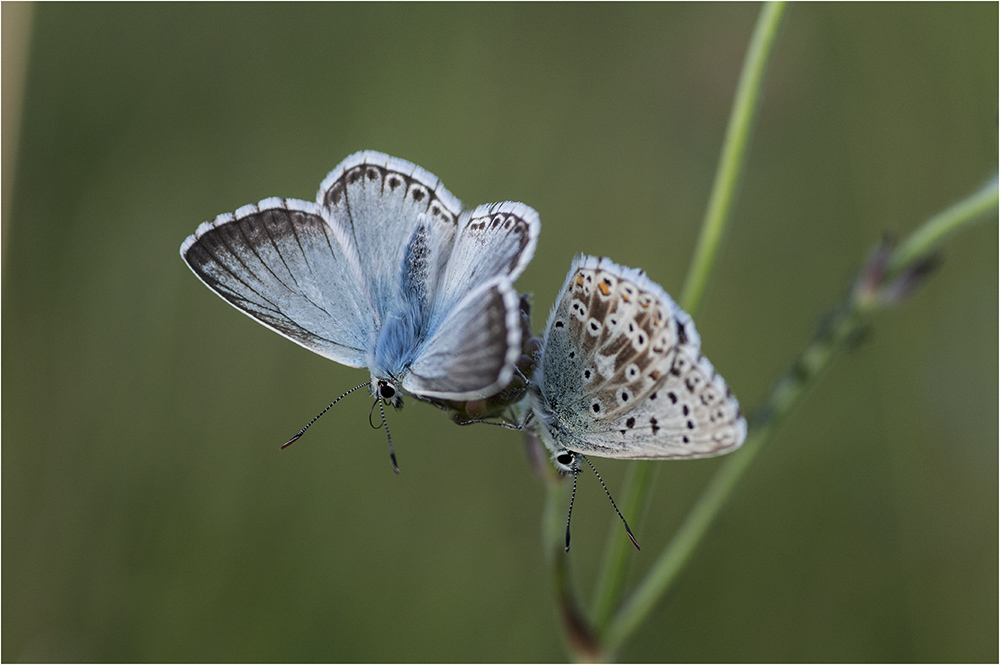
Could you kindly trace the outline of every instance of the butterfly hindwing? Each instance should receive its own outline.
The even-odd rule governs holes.
[[[746,423],[724,380],[717,374],[707,358],[702,357],[695,361],[682,349],[677,349],[671,362],[672,368],[662,382],[630,411],[619,415],[606,424],[612,435],[619,434],[625,449],[615,457],[630,458],[691,458],[708,457],[727,452],[742,444],[746,434]]]
[[[432,335],[424,342],[403,383],[404,390],[417,395],[453,399],[471,399],[491,396],[506,386],[513,376],[514,364],[521,352],[521,336],[519,298],[507,277],[497,277],[470,293],[451,309]]]

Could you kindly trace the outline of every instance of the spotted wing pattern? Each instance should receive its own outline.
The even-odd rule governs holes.
[[[544,339],[537,403],[541,421],[556,444],[567,450],[606,457],[645,459],[706,457],[725,453],[743,444],[747,425],[729,388],[700,351],[700,339],[689,316],[674,304],[668,295],[640,271],[621,267],[605,259],[582,257],[575,262],[551,314]]]

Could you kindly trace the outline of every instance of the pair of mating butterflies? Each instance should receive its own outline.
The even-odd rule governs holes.
[[[315,203],[274,197],[203,224],[182,244],[181,255],[200,280],[235,307],[298,344],[339,363],[370,370],[367,386],[376,402],[401,407],[403,394],[440,404],[492,398],[503,391],[524,416],[516,426],[538,433],[560,472],[577,474],[583,455],[636,459],[698,458],[726,453],[742,445],[747,431],[736,400],[700,350],[700,339],[689,316],[641,272],[585,255],[575,260],[549,317],[544,338],[527,377],[522,373],[525,344],[519,297],[512,285],[534,255],[540,229],[538,212],[523,203],[501,202],[467,210],[431,173],[403,160],[367,150],[348,157],[323,180]],[[528,392],[504,390],[527,380]],[[390,456],[398,473],[390,438]]]

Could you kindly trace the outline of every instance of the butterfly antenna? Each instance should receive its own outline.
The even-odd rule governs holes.
[[[300,438],[304,434],[306,430],[343,398],[361,388],[366,386],[370,386],[370,382],[366,382],[351,389],[344,393],[325,408],[294,436],[280,447],[281,449],[285,449]]]
[[[486,424],[501,427],[505,429],[517,431],[522,431],[522,426],[500,421],[493,421],[481,419],[469,419],[467,420],[455,420],[456,424],[462,426],[474,424]]]
[[[384,410],[383,400],[379,398],[378,403],[380,410],[382,422],[382,425],[386,431],[389,447],[390,458],[394,473],[399,474],[400,472],[394,451],[390,433]]]
[[[587,457],[581,454],[580,456],[586,461],[597,477],[616,512],[622,521],[624,525],[627,535],[637,550],[641,550],[627,523],[627,522],[615,503],[609,491],[597,470]]]
[[[577,481],[579,473],[579,468],[574,468],[573,473],[574,479],[573,486],[567,519],[565,543],[565,552],[569,552],[570,548],[570,526],[571,518],[577,487]]]

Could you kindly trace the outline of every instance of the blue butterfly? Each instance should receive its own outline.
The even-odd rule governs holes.
[[[533,257],[540,229],[538,213],[526,204],[507,201],[466,209],[432,174],[409,162],[369,150],[349,156],[323,180],[315,202],[270,197],[204,223],[180,246],[183,259],[202,282],[238,309],[305,348],[347,366],[369,369],[370,381],[355,388],[368,387],[374,400],[401,408],[403,393],[425,400],[468,400],[488,397],[501,391],[513,378],[522,343],[519,298],[512,284]]]

